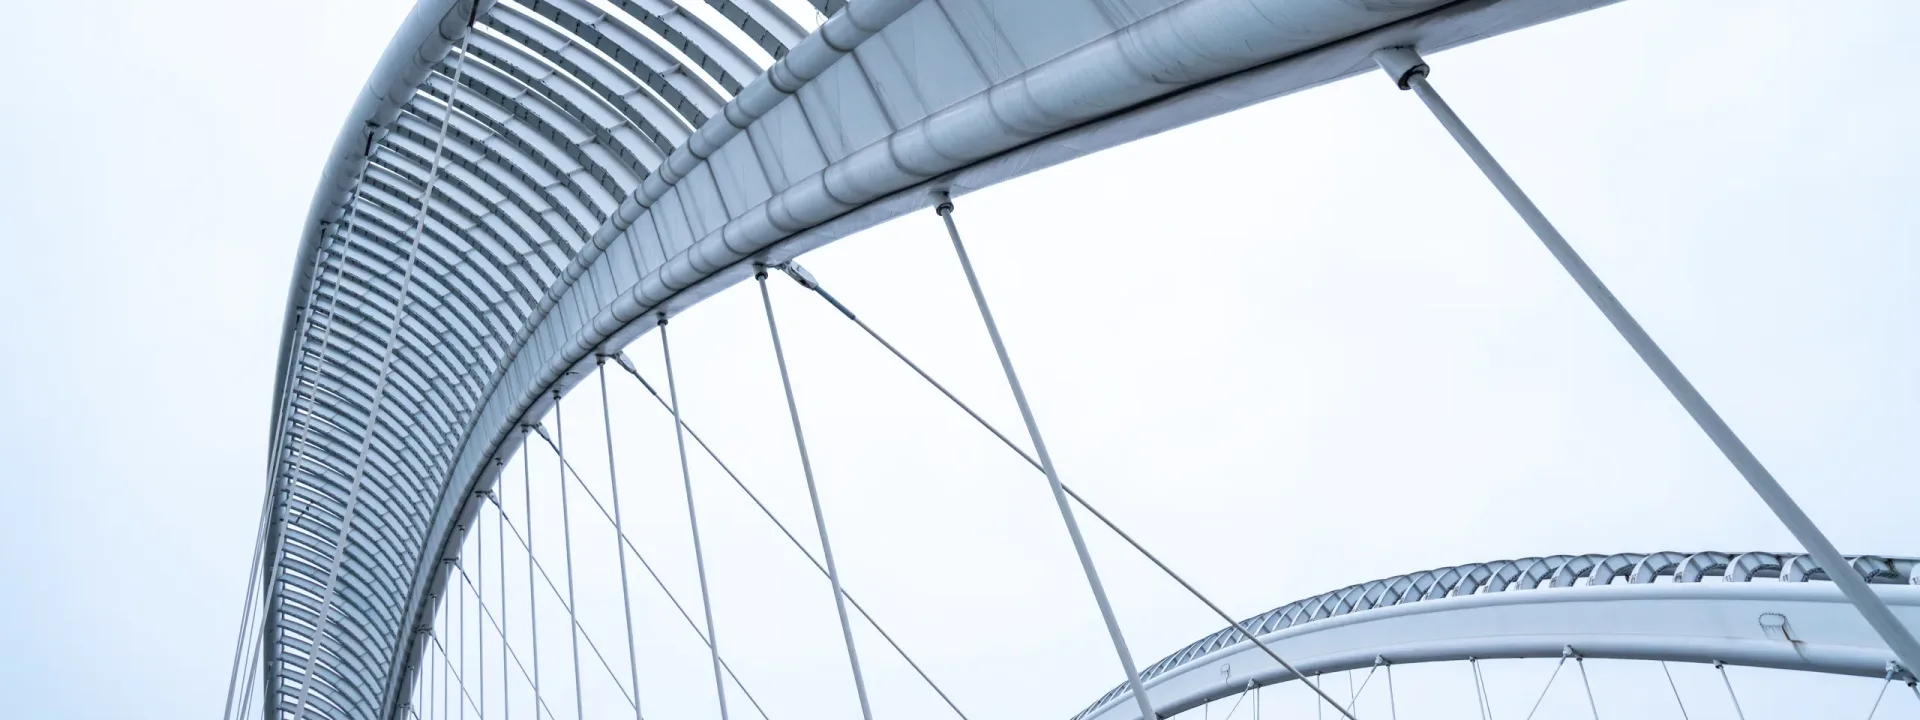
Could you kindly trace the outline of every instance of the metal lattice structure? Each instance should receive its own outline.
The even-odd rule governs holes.
[[[1602,6],[1613,0],[1054,0],[704,0],[420,0],[395,36],[336,140],[305,225],[285,317],[255,582],[243,625],[256,634],[259,672],[267,717],[399,718],[462,544],[506,463],[562,394],[626,345],[702,299],[840,237],[930,205],[949,217],[953,196],[1171,128],[1384,66],[1404,88],[1426,89],[1423,71],[1381,49],[1436,51]],[[1031,423],[1039,459],[1077,541],[1065,495]],[[1349,608],[1382,600],[1357,589]],[[1110,611],[1103,609],[1116,645],[1127,655]],[[1620,556],[1591,560],[1617,573]]]
[[[1157,709],[1167,715],[1244,691],[1249,678],[1259,686],[1298,678],[1248,660],[1261,660],[1248,641],[1249,635],[1278,640],[1308,634],[1345,617],[1359,625],[1386,613],[1367,613],[1421,603],[1432,625],[1451,623],[1472,601],[1463,599],[1507,593],[1504,605],[1561,603],[1595,596],[1594,589],[1611,588],[1607,603],[1632,604],[1637,592],[1660,604],[1653,612],[1686,615],[1687,590],[1700,589],[1700,606],[1732,606],[1729,640],[1746,637],[1778,645],[1774,654],[1802,658],[1804,663],[1769,661],[1766,653],[1714,655],[1685,632],[1614,619],[1624,630],[1657,638],[1639,652],[1606,652],[1605,646],[1575,645],[1590,656],[1762,664],[1814,671],[1878,676],[1887,669],[1884,651],[1842,659],[1829,648],[1807,648],[1809,638],[1789,636],[1784,624],[1790,616],[1819,632],[1827,629],[1811,623],[1814,606],[1853,621],[1845,633],[1829,633],[1813,641],[1872,647],[1877,638],[1854,617],[1810,555],[1760,552],[1732,553],[1708,551],[1558,555],[1448,566],[1351,585],[1280,606],[1204,637],[1141,670]],[[1569,644],[1601,636],[1591,625],[1557,637],[1531,640],[1530,645],[1506,643],[1490,632],[1480,643],[1434,652],[1432,645],[1404,654],[1374,652],[1394,643],[1409,647],[1408,636],[1366,639],[1374,646],[1316,648],[1317,655],[1287,653],[1306,672],[1333,672],[1378,664],[1507,657],[1555,657]],[[1849,558],[1855,573],[1872,584],[1901,586],[1899,608],[1909,618],[1920,619],[1919,558],[1857,556]],[[1128,686],[1122,683],[1075,716],[1074,720],[1126,716]],[[1740,601],[1759,602],[1782,620],[1779,638],[1770,636],[1764,618],[1736,606]],[[1206,676],[1197,692],[1167,683],[1188,672]],[[1761,585],[1799,585],[1800,597],[1769,595]],[[1568,613],[1566,627],[1594,621]],[[1199,672],[1227,665],[1231,674]],[[1700,635],[1721,634],[1716,625]],[[1717,587],[1673,588],[1706,583]],[[1634,618],[1634,611],[1621,609],[1619,614]]]

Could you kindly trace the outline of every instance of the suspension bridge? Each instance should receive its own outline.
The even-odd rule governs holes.
[[[993,709],[963,707],[843,582],[813,470],[769,283],[794,283],[824,303],[1032,469],[1048,489],[1110,647],[1114,685],[1073,720],[1169,717],[1285,682],[1307,686],[1325,715],[1357,718],[1360,688],[1337,694],[1318,680],[1330,673],[1380,673],[1390,694],[1394,666],[1456,661],[1472,668],[1482,718],[1492,715],[1479,664],[1510,658],[1558,659],[1549,686],[1571,662],[1599,718],[1585,662],[1601,659],[1761,667],[1882,679],[1880,691],[1914,692],[1920,601],[1913,557],[1841,554],[1440,95],[1429,59],[1448,49],[1611,4],[1608,0],[810,0],[420,0],[380,59],[334,145],[305,223],[285,314],[258,536],[228,690],[228,718],[616,717],[646,712],[632,595],[658,589],[703,648],[718,717],[799,717],[804,710],[764,706],[728,661],[727,620],[710,603],[692,466],[714,463],[826,582],[860,713],[875,717],[863,661],[897,656],[955,718],[990,717]],[[994,310],[964,241],[967,193],[1184,125],[1334,81],[1384,83],[1405,91],[1410,112],[1429,112],[1801,546],[1776,552],[1668,552],[1567,555],[1473,562],[1347,586],[1248,617],[1217,604],[1077,491],[1056,469]],[[914,212],[944,231],[1023,424],[998,428],[800,265],[807,251]],[[674,317],[707,299],[750,283],[759,294],[812,517],[779,518],[684,417],[669,335]],[[640,389],[670,421],[699,591],[675,596],[624,518],[611,384]],[[1153,663],[1127,640],[1085,539],[1084,532],[1111,533],[1192,595],[1224,628]],[[575,574],[618,573],[624,633],[587,632]],[[610,529],[616,567],[575,567],[577,527]],[[612,714],[590,711],[582,685],[586,676],[610,679],[628,707]],[[562,403],[597,404],[602,427],[565,427]],[[559,508],[560,566],[553,566],[551,516],[534,507]],[[663,370],[649,377],[632,358],[646,348]],[[604,456],[582,455],[580,433],[594,434]],[[609,481],[599,490],[581,475],[588,463]],[[535,486],[534,462],[554,475]]]

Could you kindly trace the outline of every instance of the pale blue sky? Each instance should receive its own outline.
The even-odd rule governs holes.
[[[958,215],[1065,476],[1235,612],[1247,614],[1348,583],[1445,564],[1553,552],[1795,548],[1787,536],[1412,97],[1369,75],[1166,134],[964,198]],[[397,0],[230,2],[13,3],[0,58],[14,75],[0,102],[0,660],[0,695],[10,718],[207,717],[220,711],[258,508],[277,335],[300,222],[338,123],[408,4]],[[1918,556],[1914,439],[1920,428],[1920,169],[1908,45],[1920,6],[1893,0],[1833,2],[1634,1],[1432,58],[1436,85],[1844,551]],[[815,302],[783,285],[776,295],[845,574],[933,671],[982,716],[1063,718],[1118,681],[1111,656],[1038,481]],[[832,289],[1008,429],[1018,424],[936,221],[916,215],[821,250],[805,261]],[[847,716],[830,604],[737,502],[713,491],[715,605],[742,674],[762,678],[787,718]],[[688,416],[792,518],[805,518],[755,294],[738,287],[674,324]],[[1218,623],[1106,535],[1091,539],[1143,664],[1215,628]],[[1749,718],[1865,713],[1873,682],[1811,683],[1748,671]],[[889,718],[933,713],[896,667],[873,660]],[[621,448],[667,492],[667,435],[656,431]],[[1634,713],[1639,669],[1595,670],[1620,715]],[[1470,717],[1462,685],[1434,671],[1435,717]],[[1892,697],[1881,717],[1920,715],[1913,698]],[[1204,257],[1155,249],[1202,241],[1222,249]],[[646,368],[658,363],[650,336],[629,351]],[[664,499],[657,543],[677,552]],[[1512,677],[1534,689],[1546,670],[1528,666]],[[681,588],[688,564],[676,556],[664,571]],[[665,429],[635,404],[634,428]],[[1716,677],[1682,675],[1704,694]]]

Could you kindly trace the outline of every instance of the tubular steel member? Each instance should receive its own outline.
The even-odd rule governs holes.
[[[768,271],[765,266],[758,266],[755,275],[760,292],[793,429],[798,452],[820,540],[825,566],[830,583],[853,677],[855,688],[863,719],[869,720],[873,717],[842,588],[807,447],[766,280]]]
[[[613,517],[621,584],[623,614],[629,651],[630,682],[632,686],[636,720],[643,720],[641,707],[638,673],[638,659],[629,586],[629,573],[624,545],[625,541],[614,451],[614,441],[611,425],[611,414],[604,366],[606,357],[602,355],[596,358],[596,372],[598,376],[604,427],[608,453],[609,478],[612,495]]]
[[[575,573],[572,560],[570,518],[566,478],[567,464],[564,454],[563,414],[561,410],[562,394],[556,389],[553,393],[555,428],[555,450],[558,463],[557,479],[560,489],[564,557],[567,577],[567,591],[566,604],[570,619],[570,637],[573,663],[572,672],[576,693],[576,717],[584,717],[583,687],[580,668],[579,642],[580,630],[577,612],[577,599],[575,593]]]
[[[847,318],[986,430],[1038,471],[1045,472],[1042,464],[943,385],[865,322],[861,320],[844,304],[824,288],[819,281],[796,262],[790,261],[780,268],[798,284],[820,297]],[[1110,530],[1227,623],[1234,624],[1234,619],[1210,599],[1083,497],[1071,486],[1062,482],[1061,488],[1069,498],[1076,502]],[[1257,637],[1248,634],[1249,639],[1277,664],[1297,674],[1292,665]],[[1330,704],[1340,707],[1337,701],[1325,692],[1315,680],[1302,681]],[[1351,718],[1351,707],[1341,712]]]
[[[710,599],[710,594],[704,563],[704,556],[699,532],[686,446],[684,425],[681,420],[680,408],[667,331],[668,318],[664,312],[658,315],[658,326],[671,403],[671,410],[675,425],[678,453],[687,500],[692,538],[706,627],[706,636],[710,648],[720,716],[721,720],[728,720],[723,669]]]
[[[1841,553],[1748,448],[1510,176],[1426,79],[1430,68],[1411,47],[1393,47],[1375,52],[1374,59],[1401,89],[1413,91],[1598,308],[1793,535],[1803,545],[1907,668],[1920,668],[1920,644],[1859,575],[1852,572]]]
[[[1025,394],[952,217],[953,204],[949,195],[943,191],[938,194],[937,214],[942,218],[1016,403],[1021,413],[1037,456],[1104,622],[1139,708],[1142,720],[1158,719],[1147,697],[1140,676],[1083,537]]]

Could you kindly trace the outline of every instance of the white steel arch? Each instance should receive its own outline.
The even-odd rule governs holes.
[[[1258,687],[1297,679],[1247,639],[1249,631],[1307,675],[1393,664],[1479,659],[1560,657],[1570,648],[1584,657],[1729,664],[1875,677],[1884,676],[1896,658],[1883,641],[1807,555],[1774,553],[1660,552],[1547,556],[1450,566],[1353,585],[1280,606],[1207,636],[1147,667],[1142,674],[1152,708],[1165,717]],[[1920,592],[1914,558],[1859,556],[1849,560],[1905,624],[1920,624]],[[1140,717],[1124,683],[1107,693],[1072,720],[1120,720]]]
[[[261,626],[268,715],[278,715],[286,698],[305,697],[304,712],[335,717],[392,717],[422,647],[417,641],[477,503],[530,420],[590,369],[594,354],[616,350],[669,316],[750,275],[752,262],[777,263],[885,219],[932,205],[929,189],[964,192],[1230,110],[1374,68],[1373,50],[1404,45],[1431,52],[1604,5],[1612,0],[1056,0],[814,0],[826,22],[792,15],[770,0],[421,0],[381,59],[337,140],[308,214],[284,322],[262,538],[266,614]]]

